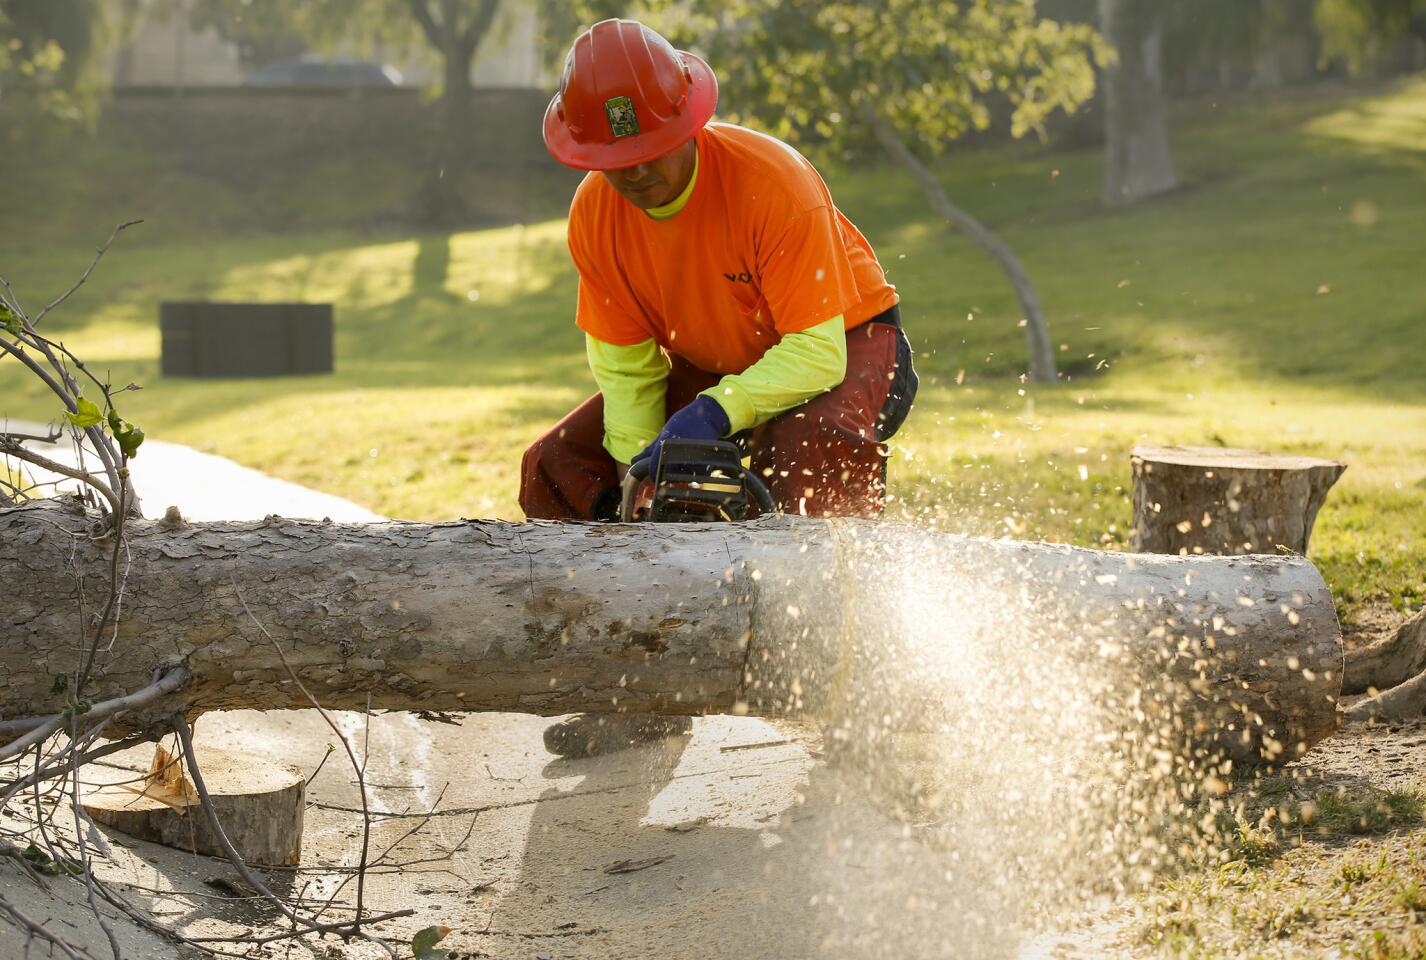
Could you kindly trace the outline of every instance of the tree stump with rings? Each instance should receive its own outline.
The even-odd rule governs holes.
[[[1302,456],[1278,455],[1247,449],[1181,446],[1137,446],[1132,450],[1134,525],[1132,545],[1136,552],[1188,555],[1277,554],[1285,551],[1305,556],[1315,520],[1328,492],[1347,466],[1339,462]]]

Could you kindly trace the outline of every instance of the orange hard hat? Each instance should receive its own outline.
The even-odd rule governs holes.
[[[709,122],[719,98],[716,78],[708,64],[693,54],[675,50],[665,38],[635,20],[609,19],[596,24],[577,38],[567,56],[559,89],[544,114],[543,135],[548,151],[561,163],[578,169],[603,170],[629,167],[655,159],[683,144]]]

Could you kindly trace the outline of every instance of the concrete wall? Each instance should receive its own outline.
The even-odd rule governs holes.
[[[229,206],[197,209],[183,218],[268,228],[375,225],[420,222],[429,209],[423,196],[436,167],[440,131],[438,104],[412,88],[360,92],[219,87],[180,93],[169,87],[119,89],[103,107],[96,135],[106,151],[124,159],[121,167],[104,173],[117,193],[133,197],[135,209],[169,208],[175,201],[155,193],[189,196],[202,206],[206,196]],[[468,163],[450,175],[467,203],[469,224],[524,222],[557,216],[566,209],[577,175],[557,165],[544,150],[540,125],[548,95],[535,89],[478,90],[471,106]]]
[[[389,144],[401,152],[419,156],[435,141],[438,118],[437,104],[415,89],[404,88],[351,91],[318,89],[264,88],[209,88],[180,91],[161,86],[118,88],[103,110],[101,123],[110,130],[121,129],[126,137],[140,139],[159,152],[198,160],[209,156],[226,165],[242,165],[248,157],[294,158],[315,153],[370,153],[374,145]],[[551,162],[542,144],[541,121],[549,95],[540,89],[478,89],[473,96],[471,117],[473,165]]]

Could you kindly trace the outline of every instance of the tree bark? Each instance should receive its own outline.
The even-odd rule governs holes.
[[[309,705],[245,606],[275,639],[318,702],[330,708],[459,711],[801,714],[826,710],[856,687],[864,710],[948,695],[904,664],[941,645],[926,617],[965,625],[957,644],[1001,644],[1015,637],[1010,657],[1049,656],[1092,677],[1124,674],[1126,703],[1138,703],[1146,682],[1169,682],[1183,730],[1243,761],[1296,756],[1335,728],[1342,671],[1342,640],[1329,593],[1316,569],[1300,558],[1161,557],[1098,552],[1055,545],[979,540],[872,522],[775,518],[744,524],[686,525],[512,524],[480,521],[354,525],[271,519],[260,523],[129,523],[129,566],[122,621],[89,685],[95,699],[148,684],[156,670],[185,664],[193,680],[178,696],[189,713],[231,708],[301,708]],[[0,511],[0,582],[11,586],[0,619],[0,709],[7,718],[57,712],[53,680],[74,662],[79,572],[92,590],[105,564],[104,547],[88,539],[88,518],[51,503]]]
[[[1370,693],[1369,697],[1353,705],[1347,715],[1354,720],[1387,720],[1419,717],[1426,713],[1426,609],[1396,629],[1391,637],[1350,653],[1345,663],[1344,693]]]
[[[1105,70],[1106,161],[1104,202],[1109,205],[1126,205],[1175,188],[1178,183],[1172,164],[1168,140],[1166,103],[1163,92],[1162,59],[1163,5],[1145,0],[1099,0],[1101,31],[1117,50],[1118,62]]]
[[[1269,454],[1247,449],[1180,446],[1136,446],[1132,452],[1134,520],[1133,549],[1148,553],[1275,554],[1282,548],[1305,556],[1315,519],[1331,487],[1346,469],[1343,463],[1316,458]]]
[[[1343,692],[1347,694],[1364,693],[1372,690],[1385,691],[1426,670],[1426,610],[1421,610],[1417,615],[1401,625],[1388,637],[1366,646],[1352,650],[1347,656]]]
[[[872,108],[866,107],[865,113],[881,145],[898,165],[905,169],[922,189],[937,216],[951,223],[994,258],[1010,282],[1020,308],[1026,332],[1030,379],[1036,382],[1054,382],[1057,377],[1056,362],[1048,331],[1048,324],[1033,284],[1013,251],[993,233],[971,215],[954,204],[931,172],[903,141],[892,125]]]

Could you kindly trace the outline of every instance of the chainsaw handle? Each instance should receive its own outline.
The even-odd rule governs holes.
[[[648,479],[650,458],[646,458],[630,464],[621,485],[620,521],[627,523],[634,522],[633,512],[639,486],[643,482]]]
[[[769,489],[762,479],[754,473],[747,467],[740,464],[739,468],[747,483],[747,487],[757,505],[760,513],[766,515],[771,515],[779,512],[777,505]]]

